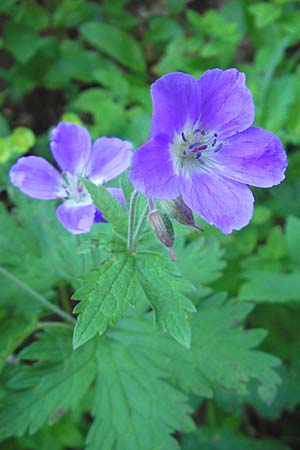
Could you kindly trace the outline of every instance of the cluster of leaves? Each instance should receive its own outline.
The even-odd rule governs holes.
[[[5,66],[0,72],[4,85],[0,98],[3,113],[0,117],[0,185],[6,190],[0,210],[0,357],[1,377],[0,406],[0,433],[2,450],[63,450],[67,449],[110,450],[228,449],[287,450],[299,433],[292,414],[300,402],[299,332],[298,321],[300,293],[299,259],[300,205],[300,158],[295,151],[300,141],[299,113],[300,71],[299,37],[300,13],[297,0],[229,0],[220,8],[206,9],[206,2],[175,0],[151,2],[120,0],[98,2],[83,0],[44,1],[2,0],[0,10],[4,25],[0,46]],[[256,192],[257,204],[254,219],[249,227],[228,237],[203,224],[204,233],[199,236],[175,224],[177,264],[170,263],[147,226],[135,254],[127,251],[127,213],[104,189],[87,186],[109,223],[96,225],[92,234],[80,243],[57,223],[53,205],[28,199],[11,189],[7,180],[7,169],[14,159],[32,149],[36,138],[35,154],[49,157],[46,133],[59,119],[88,124],[93,137],[101,135],[118,135],[138,145],[148,136],[151,110],[149,83],[157,77],[173,70],[183,70],[199,77],[207,68],[235,66],[246,72],[248,83],[255,97],[258,124],[280,135],[289,150],[289,165],[286,182],[267,193]],[[74,307],[77,318],[75,329],[41,306],[41,297],[71,314]],[[121,182],[127,197],[132,187]],[[269,426],[276,419],[276,434]]]

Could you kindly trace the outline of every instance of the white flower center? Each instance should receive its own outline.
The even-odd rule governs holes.
[[[218,134],[214,131],[207,131],[199,127],[193,128],[187,124],[181,134],[176,134],[170,148],[172,156],[174,170],[177,175],[180,174],[188,178],[194,173],[203,170],[208,170],[207,165],[216,164],[214,156],[222,147],[223,143],[218,140]]]
[[[63,174],[65,180],[65,184],[64,186],[66,198],[69,204],[71,204],[75,206],[80,204],[80,206],[88,205],[92,204],[92,200],[90,195],[82,183],[78,176],[68,173]]]

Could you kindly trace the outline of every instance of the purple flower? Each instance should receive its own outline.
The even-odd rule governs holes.
[[[129,167],[132,154],[132,147],[130,143],[117,138],[101,137],[92,144],[88,130],[84,127],[69,123],[60,122],[52,131],[50,141],[50,146],[55,160],[62,170],[62,175],[44,158],[33,156],[21,157],[10,170],[10,179],[13,184],[30,197],[46,200],[55,199],[64,199],[63,203],[59,205],[56,212],[59,220],[66,229],[74,234],[86,233],[90,230],[94,221],[105,221],[101,212],[97,211],[88,192],[80,181],[80,177],[87,178],[97,185],[103,184],[119,175]],[[121,189],[108,187],[108,191],[124,204],[124,197]]]
[[[248,224],[253,214],[254,198],[247,184],[262,187],[270,187],[282,182],[287,164],[286,154],[278,137],[267,131],[252,125],[254,118],[254,108],[252,96],[245,84],[245,75],[234,69],[222,70],[209,70],[198,80],[185,73],[171,73],[162,77],[152,85],[153,113],[150,139],[135,153],[130,177],[136,189],[151,198],[168,200],[182,196],[183,201],[200,216],[226,233],[230,233],[234,229],[240,229]]]

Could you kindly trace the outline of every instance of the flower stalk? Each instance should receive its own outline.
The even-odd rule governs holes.
[[[127,243],[127,247],[130,252],[134,252],[135,248],[134,247],[134,228],[135,224],[136,212],[137,201],[139,193],[137,191],[133,191],[130,198],[129,208],[128,219],[128,228]]]
[[[19,287],[24,291],[28,293],[31,297],[41,304],[44,308],[56,314],[64,320],[69,323],[73,325],[76,323],[76,320],[70,315],[55,305],[50,302],[44,297],[40,294],[35,291],[29,286],[19,279],[12,274],[1,266],[0,267],[0,274],[1,274]]]

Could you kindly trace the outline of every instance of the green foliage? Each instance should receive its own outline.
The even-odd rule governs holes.
[[[16,127],[10,135],[0,138],[0,164],[8,161],[27,153],[29,149],[33,146],[35,142],[35,138],[34,134],[31,129],[24,127]]]
[[[39,335],[39,340],[23,350],[20,355],[21,360],[35,361],[32,366],[23,366],[21,371],[11,377],[7,386],[8,391],[3,406],[4,413],[1,417],[0,435],[4,437],[12,435],[22,435],[28,429],[30,433],[34,433],[46,422],[52,424],[68,408],[75,409],[85,394],[95,376],[94,345],[92,343],[74,352],[71,346],[71,334],[69,329],[54,327]]]
[[[284,236],[280,228],[274,228],[267,241],[259,250],[259,253],[248,258],[243,264],[246,270],[244,274],[246,281],[243,285],[238,296],[242,300],[253,300],[257,302],[268,302],[277,303],[300,300],[299,254],[300,250],[300,242],[299,238],[300,226],[300,221],[297,217],[290,216],[287,221],[285,234]],[[260,270],[257,270],[260,264],[261,266]]]
[[[186,312],[194,310],[194,305],[180,292],[190,290],[190,285],[174,271],[170,263],[168,263],[159,255],[148,253],[139,253],[135,255],[120,251],[105,261],[96,269],[86,275],[83,280],[85,285],[72,296],[75,300],[82,300],[73,312],[80,313],[74,333],[74,344],[75,348],[90,339],[97,333],[103,334],[110,323],[116,323],[129,305],[134,306],[139,297],[145,297],[154,310],[157,323],[163,330],[168,332],[179,342],[188,347],[190,343],[190,329]]]
[[[95,376],[97,380],[92,396],[94,421],[87,436],[87,449],[96,449],[100,441],[107,449],[120,448],[151,450],[155,448],[179,448],[177,442],[170,435],[174,429],[192,431],[195,425],[188,415],[191,411],[183,391],[196,393],[210,397],[219,385],[243,395],[247,394],[247,385],[250,380],[258,379],[260,384],[259,393],[265,400],[265,391],[276,389],[279,379],[272,368],[278,364],[277,359],[252,349],[262,339],[262,333],[254,330],[250,332],[242,329],[240,325],[249,311],[248,305],[231,302],[225,303],[223,297],[207,300],[201,311],[193,315],[192,326],[193,343],[190,351],[181,346],[164,334],[158,332],[150,320],[149,313],[144,313],[123,319],[103,337],[94,339],[74,352],[71,347],[71,329],[64,325],[48,325],[43,333],[39,333],[37,340],[20,352],[21,367],[15,368],[8,378],[5,388],[7,392],[2,405],[1,435],[22,435],[28,427],[31,432],[38,430],[44,422],[53,423],[68,409],[74,409],[81,401]],[[30,366],[25,362],[34,362]]]
[[[111,25],[103,23],[92,22],[88,22],[81,26],[80,31],[85,40],[93,46],[115,59],[122,64],[136,71],[144,71],[144,60],[141,48],[139,46],[138,42],[128,34]]]
[[[176,449],[259,450],[296,448],[299,440],[298,419],[300,399],[299,386],[300,240],[300,156],[300,96],[299,5],[297,0],[239,0],[200,2],[181,0],[150,2],[123,0],[102,1],[72,0],[36,2],[1,0],[0,7],[2,22],[1,52],[0,179],[0,302],[1,436],[14,436],[0,444],[2,450],[65,450],[71,448],[93,450],[99,449],[162,450]],[[279,135],[290,155],[286,181],[273,189],[256,192],[255,216],[247,228],[226,237],[204,224],[200,237],[183,226],[175,225],[177,265],[168,261],[147,224],[134,253],[127,251],[129,198],[133,189],[125,173],[121,180],[127,206],[126,210],[103,188],[84,181],[98,208],[103,211],[110,224],[95,224],[92,233],[80,242],[64,230],[55,217],[56,203],[29,199],[10,188],[7,173],[15,159],[29,152],[49,159],[48,131],[59,119],[88,125],[93,138],[103,135],[120,137],[132,141],[136,148],[148,138],[151,115],[149,84],[159,76],[174,70],[189,72],[198,78],[206,69],[236,67],[245,72],[256,105],[256,124]],[[70,300],[75,290],[77,321],[72,343],[72,328],[64,326],[57,315],[47,310],[36,300],[35,293],[71,314],[75,303]],[[227,301],[219,292],[228,292],[232,300]],[[146,202],[140,201],[138,212],[143,210]],[[277,371],[278,356],[283,362]]]
[[[182,450],[193,450],[197,448],[201,448],[201,450],[288,450],[288,447],[279,443],[274,440],[258,440],[247,438],[241,434],[236,434],[228,428],[221,428],[214,432],[208,428],[199,428],[196,432],[191,435],[186,437],[184,440]]]

